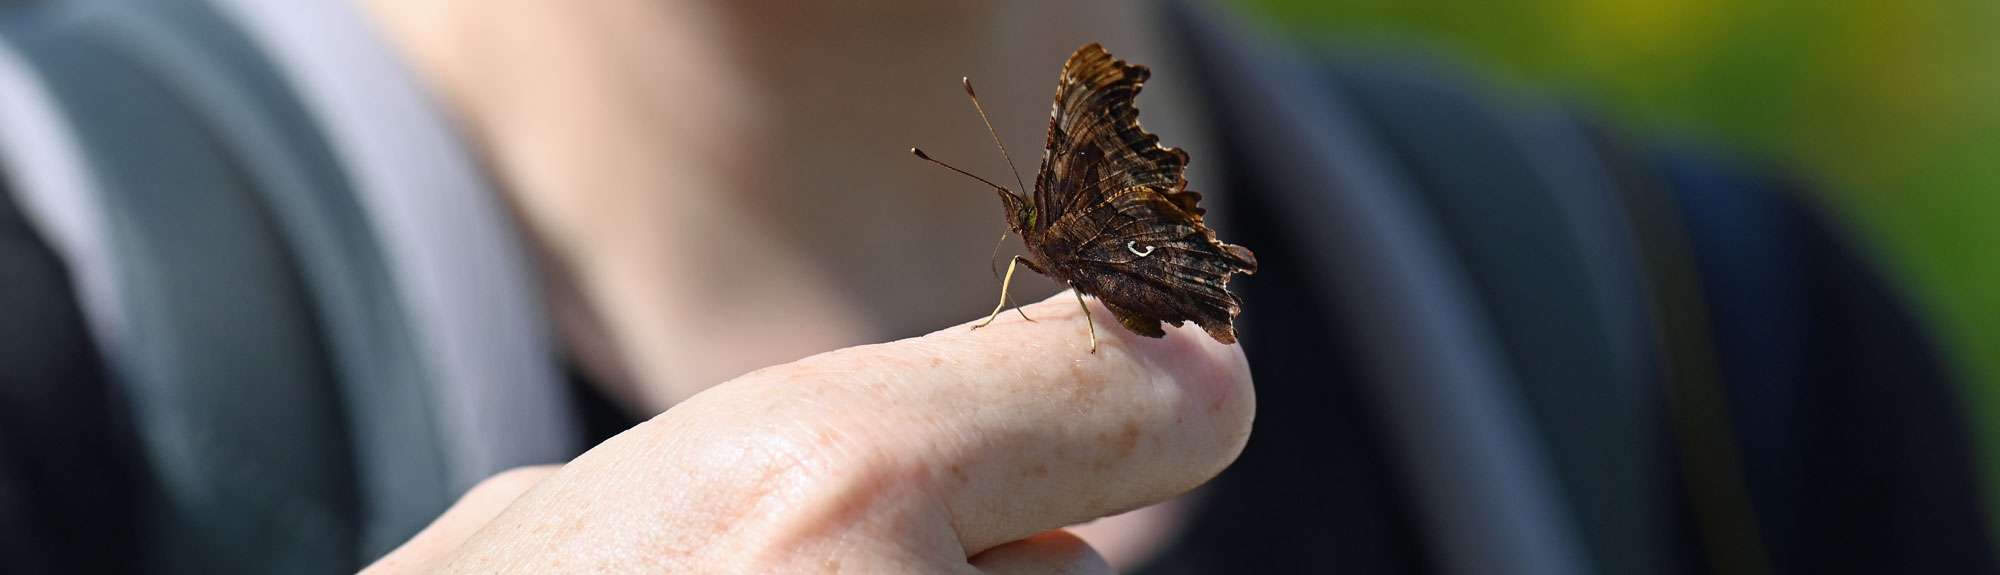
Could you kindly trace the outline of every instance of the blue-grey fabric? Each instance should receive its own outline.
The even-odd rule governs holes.
[[[499,193],[485,177],[469,145],[458,138],[444,113],[387,45],[380,41],[348,0],[210,0],[249,35],[257,51],[267,55],[313,117],[352,184],[350,190],[379,243],[416,347],[421,349],[450,490],[458,492],[495,473],[517,466],[561,462],[581,450],[576,420],[552,359],[554,350],[527,251]],[[378,526],[367,531],[365,547],[382,552],[408,535],[413,517],[377,516]]]
[[[1215,121],[1242,163],[1228,167],[1231,173],[1255,174],[1255,190],[1229,189],[1221,193],[1264,195],[1277,209],[1264,224],[1282,229],[1292,245],[1311,246],[1283,265],[1299,266],[1320,290],[1327,329],[1357,330],[1351,359],[1360,363],[1360,381],[1286,381],[1283,385],[1359,385],[1379,405],[1419,519],[1416,523],[1440,568],[1459,573],[1584,573],[1589,567],[1576,524],[1556,482],[1558,475],[1538,434],[1476,285],[1438,217],[1424,205],[1412,177],[1353,108],[1339,101],[1330,77],[1290,54],[1260,46],[1218,26],[1228,19],[1190,7],[1179,20],[1198,67],[1206,71]]]
[[[1416,184],[1411,188],[1439,219],[1475,287],[1520,390],[1535,419],[1536,441],[1548,446],[1561,488],[1598,571],[1643,574],[1659,569],[1663,554],[1656,544],[1656,439],[1663,415],[1652,392],[1658,387],[1645,313],[1649,305],[1633,263],[1636,252],[1617,193],[1591,149],[1565,113],[1551,106],[1491,98],[1451,79],[1465,76],[1409,59],[1341,60],[1326,72],[1338,79],[1338,91],[1362,113],[1401,168]]]
[[[143,563],[168,572],[279,572],[305,565],[353,566],[358,504],[350,444],[332,357],[326,354],[319,318],[294,258],[240,154],[204,117],[175,79],[153,66],[173,55],[166,49],[108,29],[121,24],[116,10],[73,3],[7,30],[7,39],[37,68],[63,104],[90,160],[123,276],[120,295],[129,311],[129,345],[110,361],[112,370],[130,404],[154,490],[134,519],[140,525]]]
[[[0,572],[25,575],[68,573],[118,573],[139,571],[137,525],[106,519],[126,516],[142,503],[147,486],[127,413],[111,407],[119,404],[91,337],[61,254],[42,238],[14,197],[9,168],[0,162],[0,280],[0,388]]]
[[[35,107],[8,102],[0,123],[32,130],[9,131],[0,152],[36,185],[21,197],[74,268],[86,309],[123,385],[135,388],[141,426],[175,423],[189,403],[231,402],[183,426],[140,429],[170,480],[162,505],[212,511],[200,518],[170,517],[157,525],[164,530],[194,519],[283,538],[270,521],[301,516],[338,525],[289,530],[295,536],[333,530],[321,545],[347,552],[344,563],[279,545],[264,546],[270,563],[190,564],[190,568],[312,566],[339,571],[380,555],[413,534],[474,482],[509,467],[564,461],[580,450],[580,431],[555,357],[530,259],[503,203],[439,107],[351,7],[338,0],[76,0],[4,13],[9,71],[30,68]],[[232,354],[203,345],[255,333],[193,319],[148,317],[182,312],[186,302],[159,300],[156,267],[201,274],[213,301],[284,296],[294,308],[259,327],[298,334],[297,357],[251,350],[250,357],[298,372],[275,389],[300,389],[294,396],[234,392],[281,374],[263,372],[254,380],[172,372],[180,355],[227,362]],[[212,440],[214,452],[299,435],[296,452],[276,459],[259,452],[228,460],[169,450],[191,437],[298,413],[297,427],[260,435],[227,433]],[[208,231],[190,212],[216,217],[239,212],[256,221],[212,233],[236,234],[229,248],[268,254],[268,268],[250,267],[177,235],[127,236],[146,224],[178,231]],[[286,485],[315,486],[283,478],[237,486],[228,475],[267,465],[323,476],[340,491],[338,504],[304,503]],[[185,153],[168,167],[190,173],[177,179],[127,176],[165,158],[155,147]],[[217,491],[246,500],[235,506],[180,501],[179,492]],[[170,203],[177,211],[132,207],[134,199]],[[223,557],[212,549],[188,545],[186,557]],[[163,324],[180,330],[172,338],[146,332]],[[145,110],[143,116],[100,111],[120,106]],[[4,87],[19,87],[22,74],[10,74]],[[292,460],[323,461],[323,466],[285,464]]]
[[[5,42],[0,42],[0,167],[5,167],[21,213],[47,240],[50,248],[63,260],[96,346],[115,356],[129,337],[124,307],[117,293],[119,270],[110,246],[109,229],[97,186],[83,150],[56,97],[50,93],[33,67]]]
[[[158,491],[139,514],[147,562],[170,571],[257,573],[352,570],[412,535],[476,480],[510,466],[563,460],[576,452],[576,431],[526,259],[497,196],[416,85],[348,12],[317,11],[316,34],[251,36],[243,26],[281,26],[267,15],[274,4],[235,5],[226,13],[201,0],[82,0],[5,12],[0,35],[57,106],[53,126],[68,126],[88,172],[81,181],[92,222],[72,222],[73,210],[39,210],[68,249],[101,235],[108,250],[68,250],[71,259],[112,279],[112,300],[108,358],[129,402]],[[360,99],[375,118],[357,118],[327,104]],[[342,73],[367,82],[354,90],[339,92],[325,80]],[[330,51],[347,70],[319,70],[306,62]],[[362,134],[365,122],[395,122],[396,135]],[[407,164],[384,167],[382,153]],[[295,58],[282,69],[271,58]]]

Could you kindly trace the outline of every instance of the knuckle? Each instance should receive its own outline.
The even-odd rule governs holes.
[[[754,448],[763,451],[755,466],[758,476],[751,479],[763,494],[782,494],[793,499],[786,505],[804,512],[798,516],[807,521],[791,526],[809,532],[823,529],[836,530],[865,521],[890,500],[908,493],[912,487],[924,485],[930,477],[916,434],[891,432],[896,425],[823,415],[802,417],[783,427],[746,435]]]

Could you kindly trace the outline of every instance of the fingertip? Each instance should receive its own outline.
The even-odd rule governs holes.
[[[1225,455],[1216,471],[1234,461],[1246,443],[1255,417],[1255,391],[1247,356],[1240,344],[1219,342],[1193,323],[1181,326],[1166,325],[1164,337],[1150,338],[1131,333],[1113,321],[1100,325],[1115,333],[1108,340],[1142,366],[1144,372],[1171,379],[1174,387],[1187,395],[1180,404],[1184,418],[1207,422],[1215,432],[1210,436],[1219,452]],[[1090,303],[1097,317],[1111,317],[1107,309],[1093,299]]]
[[[1096,298],[1084,298],[1099,344],[1092,354],[1084,309],[1073,292],[1064,291],[1024,308],[1035,324],[1008,313],[978,332],[953,328],[922,338],[928,350],[961,358],[952,368],[966,373],[934,379],[962,382],[951,388],[985,413],[1012,413],[1005,428],[962,433],[959,437],[989,437],[1031,430],[1032,440],[1015,443],[1017,451],[972,448],[961,453],[983,454],[1039,482],[1085,486],[1090,504],[1057,511],[1092,515],[1058,518],[1078,521],[1154,503],[1200,486],[1235,461],[1247,443],[1255,415],[1255,396],[1247,359],[1240,345],[1219,343],[1196,325],[1166,326],[1164,337],[1150,338],[1128,331]],[[997,492],[982,494],[990,505],[1023,508],[1022,499]],[[973,535],[966,539],[975,547],[1004,540]],[[1054,458],[1042,446],[1055,444],[1067,446]],[[1124,486],[1116,491],[1099,489],[1108,483]],[[1020,537],[1023,532],[984,534]]]
[[[959,354],[1005,356],[1005,363],[1047,366],[1067,364],[1063,370],[1027,369],[1062,386],[1090,385],[1107,381],[1137,379],[1150,381],[1185,394],[1180,400],[1183,417],[1207,421],[1214,429],[1213,437],[1228,455],[1223,465],[1231,463],[1247,441],[1255,414],[1255,393],[1248,359],[1240,344],[1219,342],[1191,322],[1180,326],[1164,325],[1165,336],[1157,338],[1142,336],[1125,329],[1096,297],[1082,298],[1091,311],[1086,317],[1073,290],[1065,290],[1022,308],[1034,321],[1025,321],[1016,314],[1004,314],[980,331],[965,329],[965,324],[933,333],[926,343]],[[1089,337],[1094,328],[1099,346],[1092,352]],[[1094,326],[1081,325],[1087,316]],[[978,326],[984,319],[968,323]]]

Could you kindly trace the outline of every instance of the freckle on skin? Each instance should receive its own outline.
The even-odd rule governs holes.
[[[1068,369],[1069,373],[1068,381],[1060,381],[1055,384],[1068,388],[1069,400],[1075,405],[1091,405],[1097,402],[1110,384],[1109,380],[1102,374],[1096,370],[1082,365],[1070,365]]]
[[[1114,446],[1119,458],[1127,457],[1135,450],[1141,433],[1140,423],[1136,421],[1127,421],[1116,439]]]
[[[1049,475],[1050,469],[1046,463],[1037,463],[1028,470],[1028,475],[1033,478],[1045,478]]]
[[[962,466],[957,464],[954,464],[949,467],[949,471],[957,481],[963,484],[969,484],[970,480],[969,476],[964,470]]]

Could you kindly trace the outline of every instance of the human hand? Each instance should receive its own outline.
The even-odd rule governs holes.
[[[1100,330],[1101,348],[1090,355],[1081,310],[1067,292],[1025,309],[1036,323],[1010,318],[974,332],[959,325],[918,338],[840,350],[751,373],[711,389],[605,442],[564,466],[511,471],[482,483],[417,536],[365,572],[619,572],[1110,573],[1102,557],[1061,527],[1161,502],[1206,482],[1234,460],[1247,440],[1255,410],[1249,372],[1240,347],[1219,345],[1195,328],[1169,329],[1165,339],[1144,339],[1115,326]],[[1094,301],[1096,319],[1112,317]]]

